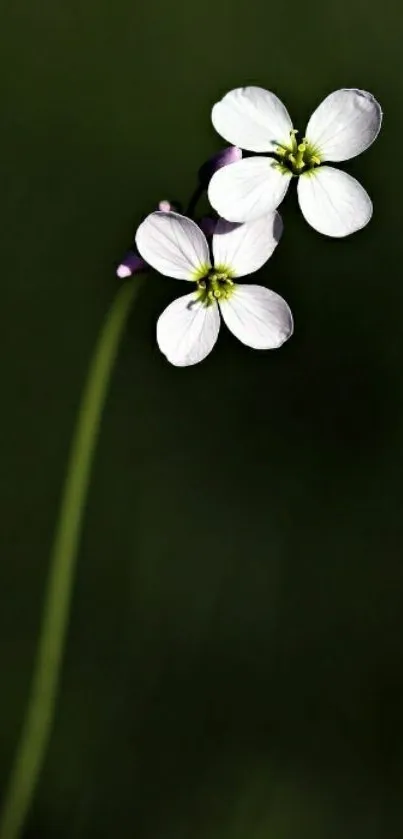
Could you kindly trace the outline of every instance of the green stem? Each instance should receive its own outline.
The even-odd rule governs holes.
[[[126,322],[132,301],[141,281],[137,278],[122,285],[109,312],[92,359],[83,393],[70,455],[51,557],[42,619],[30,696],[0,819],[0,839],[17,839],[21,834],[33,797],[52,729],[64,649],[77,554],[95,446],[111,373],[121,335]]]

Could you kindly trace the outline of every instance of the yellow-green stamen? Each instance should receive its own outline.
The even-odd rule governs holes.
[[[197,284],[199,299],[206,307],[216,302],[224,300],[229,298],[233,292],[234,288],[234,283],[231,278],[232,270],[224,266],[220,266],[210,270],[208,274],[198,281]]]
[[[297,176],[312,170],[322,162],[320,151],[305,138],[298,144],[296,137],[297,130],[293,129],[290,133],[290,138],[289,143],[277,146],[275,153],[278,159],[277,168],[285,174]]]

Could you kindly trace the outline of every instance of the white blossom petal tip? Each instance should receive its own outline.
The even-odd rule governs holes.
[[[380,105],[372,94],[366,91],[357,89],[340,89],[328,95],[313,113],[306,128],[306,138],[318,151],[323,161],[338,162],[353,158],[368,148],[375,140],[380,130],[382,122],[382,110]]]
[[[198,293],[192,293],[176,299],[162,313],[157,323],[157,342],[160,349],[170,363],[179,367],[190,366],[198,363],[208,356],[215,344],[219,333],[220,323],[218,304],[205,305],[199,301]]]
[[[203,233],[194,221],[173,211],[165,212],[157,211],[150,214],[140,225],[136,234],[136,245],[143,259],[162,274],[174,278],[186,280],[194,280],[206,273],[211,266],[208,243]]]
[[[332,237],[344,237],[353,233],[364,227],[370,220],[372,213],[372,202],[364,188],[355,178],[344,172],[329,166],[320,166],[311,173],[301,176],[298,181],[298,198],[301,210],[306,220],[314,229],[323,234]]]
[[[219,302],[221,313],[224,321],[232,333],[244,344],[255,349],[273,349],[278,348],[290,338],[293,332],[293,319],[291,311],[285,300],[275,292],[263,287],[255,285],[236,285],[232,294],[229,298]]]
[[[253,273],[262,267],[271,256],[281,238],[283,227],[282,219],[278,212],[274,211],[255,220],[243,223],[229,222],[221,218],[218,220],[213,237],[212,244],[215,265],[229,268],[232,277],[241,277]]]
[[[252,221],[275,210],[283,199],[289,185],[291,173],[284,173],[278,168],[278,163],[271,158],[261,157],[250,157],[223,168],[216,172],[211,179],[208,190],[208,197],[211,204],[221,217],[229,221],[240,222]]]
[[[215,129],[223,138],[234,145],[246,150],[256,152],[266,152],[273,151],[277,145],[287,140],[292,129],[292,123],[287,110],[281,101],[275,94],[257,86],[250,86],[235,89],[227,93],[212,109],[212,122]]]

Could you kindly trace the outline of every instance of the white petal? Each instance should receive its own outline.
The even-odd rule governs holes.
[[[372,144],[380,130],[382,119],[382,110],[376,99],[368,92],[356,89],[342,89],[334,92],[325,98],[312,115],[306,129],[306,135],[309,142],[317,148],[323,160],[337,162],[347,160],[361,153]]]
[[[143,259],[159,272],[167,276],[185,280],[194,280],[196,276],[206,273],[211,264],[207,240],[195,222],[177,213],[156,211],[150,214],[138,228],[135,239],[137,247]]]
[[[283,226],[279,212],[275,211],[253,221],[240,224],[219,219],[216,226],[212,241],[212,245],[215,267],[223,266],[229,267],[235,277],[241,277],[253,273],[263,266],[266,261],[270,258],[281,237]]]
[[[281,173],[276,167],[276,163],[272,158],[258,157],[250,157],[222,168],[213,175],[208,188],[208,197],[211,204],[222,217],[230,221],[240,222],[253,220],[274,211],[281,202],[287,190],[291,175]]]
[[[215,129],[222,137],[232,144],[246,150],[257,152],[273,151],[277,145],[288,142],[292,124],[287,110],[281,101],[276,95],[260,87],[250,86],[235,89],[226,94],[221,101],[214,105],[212,111],[212,122]]]
[[[217,339],[220,326],[220,318],[217,304],[206,306],[199,302],[197,293],[192,293],[174,300],[162,313],[157,323],[157,342],[161,351],[174,366],[187,366],[195,364],[201,361],[211,352]]]
[[[222,316],[228,328],[241,342],[255,349],[272,349],[280,347],[291,335],[293,331],[293,318],[288,305],[282,297],[267,288],[255,285],[236,285],[233,293],[227,300],[219,301]]]
[[[369,221],[372,215],[372,203],[366,191],[356,179],[344,172],[328,166],[319,166],[309,174],[300,176],[298,183],[298,197],[301,210],[308,223],[319,232],[332,237],[344,237],[364,227]]]

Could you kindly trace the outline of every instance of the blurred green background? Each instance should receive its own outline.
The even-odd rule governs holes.
[[[391,0],[379,4],[348,0],[335,4],[212,2],[196,3],[119,0],[2,0],[0,44],[1,137],[1,476],[0,655],[1,689],[0,790],[6,781],[27,698],[54,527],[81,390],[97,336],[119,284],[113,271],[142,217],[162,198],[189,197],[199,164],[223,144],[210,125],[210,106],[232,87],[252,83],[274,90],[286,103],[300,130],[323,96],[341,86],[370,89],[385,109],[384,129],[373,147],[345,168],[362,181],[374,200],[374,217],[367,229],[345,240],[326,240],[307,226],[290,195],[282,209],[286,234],[259,280],[284,295],[295,313],[295,337],[279,352],[256,354],[222,331],[216,351],[200,366],[179,370],[168,365],[155,346],[155,320],[165,305],[184,290],[176,281],[150,275],[133,310],[117,362],[102,425],[85,520],[57,718],[25,839],[133,839],[395,839],[403,833],[402,395],[402,265],[400,133],[402,126],[401,7]]]

